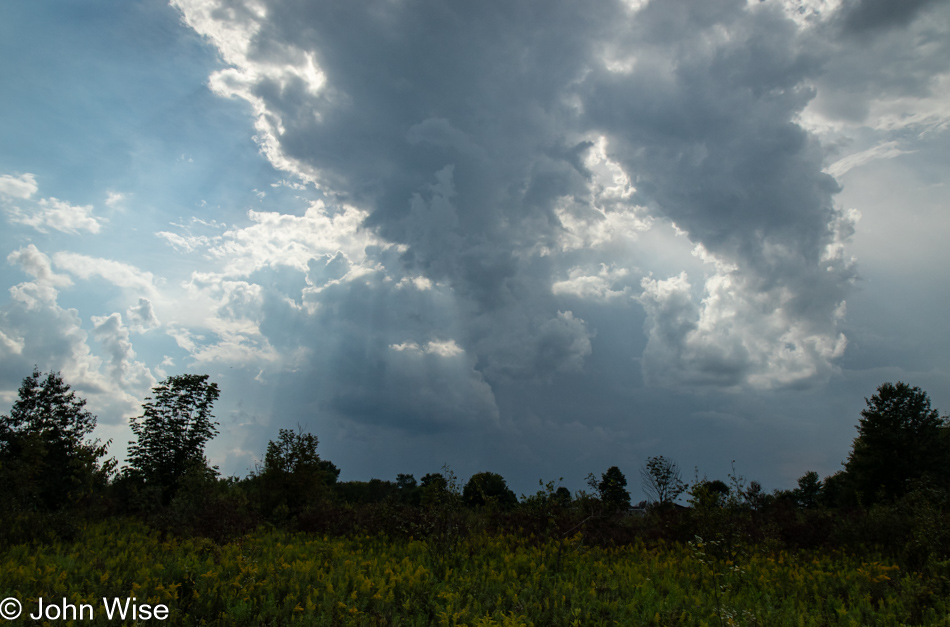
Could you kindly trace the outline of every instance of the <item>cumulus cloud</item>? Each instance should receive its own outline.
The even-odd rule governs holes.
[[[97,258],[75,253],[65,252],[54,253],[53,260],[58,267],[81,279],[87,280],[93,277],[99,277],[117,286],[154,297],[157,293],[155,276],[150,272],[142,270],[130,264],[110,259]]]
[[[55,303],[58,296],[58,288],[72,285],[72,281],[65,275],[56,274],[52,269],[52,264],[48,256],[38,250],[35,245],[31,244],[9,254],[7,258],[8,263],[17,265],[25,272],[33,276],[35,281],[24,282],[10,288],[10,292],[14,300],[24,304],[29,309],[34,309],[44,305],[49,305]]]
[[[74,286],[72,279],[53,270],[53,261],[32,244],[10,253],[6,260],[31,276],[33,280],[22,282],[10,289],[12,300],[0,309],[0,351],[3,355],[3,366],[0,370],[0,385],[5,389],[16,389],[20,377],[36,364],[61,372],[70,385],[90,401],[90,406],[101,415],[101,423],[119,422],[138,408],[139,399],[154,381],[147,367],[135,359],[127,330],[118,314],[102,317],[93,316],[92,340],[97,341],[108,356],[106,374],[102,372],[103,362],[90,343],[90,338],[76,309],[63,307],[58,303],[60,291]]]
[[[145,364],[135,360],[136,355],[131,344],[129,329],[125,326],[119,313],[114,313],[108,316],[92,316],[91,320],[93,324],[92,337],[100,343],[108,357],[108,371],[114,386],[119,389],[126,390],[148,390],[156,381]]]
[[[49,228],[68,233],[77,233],[81,231],[87,231],[91,233],[98,233],[100,229],[100,221],[92,215],[93,209],[92,205],[78,206],[71,205],[67,202],[52,197],[39,200],[31,211],[25,211],[18,207],[12,207],[8,209],[8,215],[12,222],[29,226],[41,232],[47,232]]]
[[[39,190],[34,175],[30,173],[17,176],[7,175],[0,175],[0,194],[13,198],[28,199]]]
[[[53,197],[31,201],[32,196],[39,190],[34,174],[27,173],[19,176],[4,175],[0,176],[0,200],[4,200],[5,210],[10,221],[15,224],[22,224],[33,228],[40,232],[46,233],[50,229],[73,234],[83,231],[98,233],[101,228],[101,220],[93,216],[93,205],[76,206]],[[9,199],[19,199],[28,202],[23,207],[10,204]]]
[[[249,211],[248,216],[253,225],[228,230],[209,247],[209,254],[225,261],[225,273],[234,276],[244,276],[267,267],[287,267],[306,272],[310,260],[323,254],[333,255],[340,251],[348,261],[362,266],[366,260],[366,247],[383,245],[371,231],[361,228],[367,213],[352,206],[344,206],[336,210],[327,208],[321,200],[310,205],[303,216],[270,212]]]
[[[599,269],[594,274],[581,267],[572,268],[567,279],[555,282],[552,286],[553,294],[570,295],[583,299],[599,301],[607,301],[628,295],[628,288],[619,284],[628,276],[629,272],[626,268],[609,267],[603,263]]]
[[[219,273],[193,272],[190,280],[182,284],[190,304],[191,318],[179,319],[170,332],[180,346],[189,352],[196,363],[227,363],[245,365],[264,364],[277,361],[279,356],[267,337],[262,334],[260,327],[263,316],[263,287],[244,281],[229,280]]]
[[[127,199],[127,195],[119,192],[109,191],[107,195],[105,203],[108,207],[113,208],[121,208],[124,204]]]
[[[444,357],[453,357],[464,353],[464,350],[456,344],[454,340],[448,340],[444,341],[431,341],[422,346],[414,342],[406,342],[390,345],[390,349],[400,352],[405,351],[416,352],[420,354],[432,354]]]
[[[152,303],[148,298],[140,297],[137,304],[129,307],[126,311],[126,316],[129,321],[130,327],[134,332],[141,333],[159,327],[160,323],[154,311]]]

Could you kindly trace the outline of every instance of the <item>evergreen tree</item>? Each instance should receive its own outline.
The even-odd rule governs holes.
[[[630,506],[630,495],[626,488],[627,481],[623,473],[615,466],[608,468],[606,473],[602,474],[601,480],[597,485],[601,501],[609,508],[615,510],[627,510]]]

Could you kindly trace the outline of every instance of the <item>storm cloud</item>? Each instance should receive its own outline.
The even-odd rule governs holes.
[[[471,355],[488,383],[543,379],[552,373],[583,370],[593,329],[557,295],[621,294],[642,304],[648,316],[644,376],[653,384],[769,387],[825,378],[847,343],[836,327],[856,271],[841,247],[850,232],[849,216],[833,205],[838,183],[824,170],[822,145],[797,121],[815,92],[810,80],[823,70],[808,39],[778,4],[720,0],[716,2],[604,3],[594,7],[573,2],[491,2],[468,6],[432,2],[322,3],[176,3],[189,25],[212,39],[231,66],[210,77],[217,93],[243,98],[254,105],[262,149],[276,166],[318,186],[328,200],[324,213],[349,203],[367,213],[360,226],[400,250],[399,256],[374,256],[375,270],[395,281],[417,276],[441,286],[455,311],[447,326],[428,331],[449,337]],[[707,266],[703,276],[653,276],[653,268],[632,264],[630,252],[597,246],[597,231],[613,221],[628,251],[653,220],[666,221],[685,234]],[[421,313],[409,308],[395,315],[394,327]]]

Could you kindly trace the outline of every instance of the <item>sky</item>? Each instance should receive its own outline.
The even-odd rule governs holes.
[[[791,487],[807,470],[832,475],[847,457],[864,402],[881,383],[901,381],[923,388],[943,415],[950,407],[950,331],[945,319],[950,306],[950,2],[935,0],[487,0],[478,3],[425,0],[91,0],[0,3],[0,411],[6,412],[31,369],[58,371],[98,417],[97,434],[121,462],[148,390],[170,374],[205,373],[222,389],[215,410],[220,432],[206,452],[224,475],[247,476],[282,427],[316,433],[321,455],[341,468],[341,480],[421,476],[448,466],[463,481],[478,471],[500,472],[519,495],[553,479],[576,491],[614,465],[626,474],[634,501],[642,497],[638,471],[650,455],[674,459],[688,482],[735,473],[771,489]]]

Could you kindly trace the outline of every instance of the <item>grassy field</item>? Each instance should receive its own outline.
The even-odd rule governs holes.
[[[168,606],[169,619],[146,624],[191,625],[464,625],[557,626],[580,625],[758,625],[779,626],[950,625],[950,600],[933,589],[933,579],[903,572],[888,563],[836,553],[766,551],[752,547],[738,548],[697,540],[689,544],[634,545],[614,548],[591,547],[579,535],[558,541],[510,536],[477,536],[438,543],[378,537],[326,538],[262,530],[221,547],[207,540],[166,538],[135,521],[110,521],[88,527],[75,542],[40,546],[15,546],[0,554],[0,598],[19,598],[27,615],[39,601],[93,605],[95,617],[72,624],[135,624],[130,620],[106,619],[101,599],[135,597],[136,603]],[[71,624],[59,619],[44,624]]]

